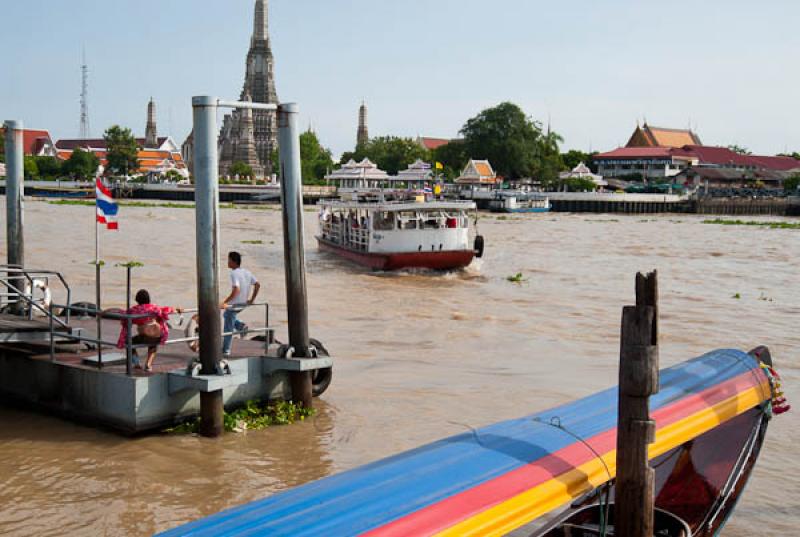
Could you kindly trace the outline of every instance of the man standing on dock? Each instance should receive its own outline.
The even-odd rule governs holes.
[[[224,320],[223,333],[229,334],[223,337],[223,356],[230,357],[233,336],[231,332],[236,331],[245,334],[247,330],[247,325],[237,319],[237,315],[246,307],[253,304],[260,290],[260,284],[251,272],[241,267],[241,254],[232,250],[228,255],[228,266],[230,270],[231,292],[221,305]],[[252,286],[252,296],[250,290]]]

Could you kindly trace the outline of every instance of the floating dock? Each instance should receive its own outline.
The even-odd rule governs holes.
[[[98,367],[97,351],[70,342],[61,337],[68,330],[55,325],[56,353],[51,357],[48,347],[50,338],[49,323],[45,320],[29,320],[2,314],[0,323],[0,396],[89,424],[108,426],[125,433],[135,433],[167,427],[200,413],[200,393],[222,389],[225,406],[241,405],[252,399],[291,399],[291,390],[288,380],[288,371],[331,367],[331,359],[326,357],[303,361],[269,357],[263,341],[234,340],[227,374],[206,376],[192,374],[190,365],[197,355],[184,342],[160,348],[151,373],[136,369],[127,375],[125,350],[108,347],[103,348],[103,366]],[[88,340],[96,337],[96,321],[92,318],[70,321],[70,333],[79,333]],[[115,339],[121,328],[119,321],[104,320],[102,329],[106,340]],[[146,349],[139,349],[142,356]]]

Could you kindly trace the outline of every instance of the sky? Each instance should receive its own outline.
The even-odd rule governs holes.
[[[277,91],[282,101],[299,103],[302,127],[313,126],[323,144],[337,155],[354,147],[360,101],[368,102],[370,135],[455,137],[468,118],[505,100],[517,103],[532,119],[548,124],[565,139],[563,149],[608,151],[626,143],[638,120],[662,127],[685,128],[691,125],[706,145],[738,144],[763,155],[800,150],[800,30],[800,3],[795,0],[674,0],[670,2],[611,0],[271,0],[269,9]],[[98,136],[113,123],[129,127],[139,136],[144,135],[147,103],[151,96],[157,101],[159,135],[170,134],[180,145],[191,128],[191,95],[237,98],[242,88],[253,15],[254,0],[0,0],[0,45],[0,119],[22,119],[27,127],[49,129],[55,139],[79,136],[82,48],[90,68],[89,101],[92,136]]]

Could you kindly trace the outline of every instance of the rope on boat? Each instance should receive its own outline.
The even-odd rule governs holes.
[[[562,431],[579,441],[591,451],[597,459],[599,459],[607,473],[609,479],[605,484],[601,485],[603,489],[600,495],[600,537],[606,537],[608,528],[610,505],[610,499],[611,483],[614,479],[603,457],[584,439],[570,430],[562,424],[560,417],[554,415],[549,422],[545,421],[538,417],[532,419],[534,421],[544,425],[553,427]]]

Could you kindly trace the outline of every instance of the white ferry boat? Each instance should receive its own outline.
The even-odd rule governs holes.
[[[415,200],[387,201],[320,201],[318,244],[321,250],[328,251],[376,270],[393,270],[407,268],[423,268],[439,270],[450,270],[464,267],[483,254],[484,240],[479,234],[471,241],[470,213],[476,213],[476,204],[471,201],[424,201],[424,196],[419,196]]]
[[[543,195],[519,192],[504,192],[500,191],[495,194],[495,198],[490,201],[489,207],[492,212],[515,213],[545,213],[551,211],[551,205],[548,197]]]

